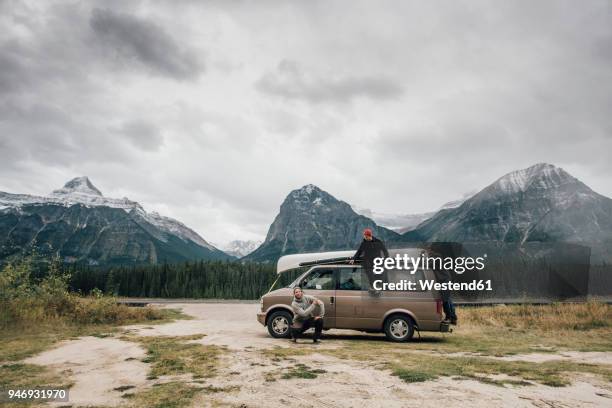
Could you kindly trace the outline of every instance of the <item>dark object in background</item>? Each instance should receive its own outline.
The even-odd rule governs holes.
[[[435,258],[456,258],[461,254],[462,248],[461,244],[449,242],[434,242],[426,244],[424,247],[428,252],[428,257]],[[444,312],[446,319],[452,324],[457,324],[457,317],[450,290],[441,290],[439,292],[442,299]],[[433,269],[437,282],[442,283],[450,282],[452,279],[450,274],[453,272],[443,269]]]

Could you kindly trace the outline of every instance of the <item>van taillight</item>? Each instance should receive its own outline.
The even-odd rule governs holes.
[[[436,308],[437,314],[439,314],[441,315],[443,310],[442,301],[443,300],[439,299],[437,300],[436,301]]]

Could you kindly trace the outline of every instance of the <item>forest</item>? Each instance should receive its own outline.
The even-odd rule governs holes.
[[[111,295],[131,297],[191,298],[236,299],[257,299],[267,292],[278,276],[273,264],[245,263],[226,261],[194,261],[177,264],[166,264],[139,266],[96,267],[77,265],[66,266],[72,290],[87,294],[96,289]],[[286,286],[296,278],[300,271],[285,273],[280,276],[276,287]]]

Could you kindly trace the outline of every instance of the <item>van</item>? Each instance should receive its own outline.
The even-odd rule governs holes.
[[[448,332],[450,327],[443,319],[442,300],[436,291],[415,290],[407,291],[383,291],[373,295],[368,290],[368,280],[360,265],[346,262],[355,251],[337,251],[320,253],[288,255],[280,258],[277,265],[277,273],[280,274],[306,265],[310,268],[287,287],[270,291],[260,299],[261,309],[257,316],[258,321],[267,328],[270,335],[275,338],[289,338],[293,315],[291,307],[294,287],[300,286],[305,294],[313,296],[323,301],[325,306],[324,329],[351,329],[370,333],[383,332],[389,340],[396,342],[409,341],[416,330],[423,331]],[[435,280],[432,270],[418,269],[412,273],[402,270],[385,270],[389,282],[397,282],[411,280],[418,283],[419,280]],[[421,251],[417,249],[410,249],[401,251],[415,257],[420,255]]]

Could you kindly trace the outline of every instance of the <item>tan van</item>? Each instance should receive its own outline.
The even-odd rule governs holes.
[[[257,314],[258,322],[267,327],[270,335],[276,338],[289,337],[293,313],[291,307],[294,287],[300,286],[306,294],[313,296],[323,301],[325,305],[324,329],[350,329],[368,332],[384,332],[389,340],[399,342],[411,339],[415,330],[443,332],[449,331],[449,325],[443,322],[442,301],[436,291],[384,291],[375,296],[368,292],[368,281],[360,265],[349,265],[345,259],[353,255],[355,251],[338,251],[322,253],[289,255],[279,258],[276,272],[280,274],[289,270],[306,265],[312,266],[287,287],[271,291],[261,298],[261,311]],[[435,279],[432,271],[419,269],[413,274],[406,271],[387,270],[389,282],[404,280],[415,280]],[[416,256],[420,254],[419,250],[412,248],[412,255]]]

